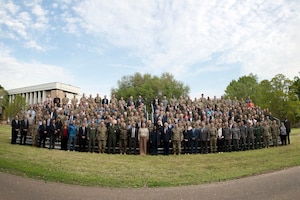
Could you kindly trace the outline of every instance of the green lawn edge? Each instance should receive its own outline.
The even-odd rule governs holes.
[[[193,185],[216,182],[240,178],[274,171],[300,165],[300,129],[292,129],[291,140],[291,145],[274,148],[218,154],[211,154],[205,155],[199,154],[195,155],[165,156],[152,156],[114,155],[90,153],[68,152],[57,150],[42,149],[28,146],[14,145],[10,145],[10,127],[1,125],[0,128],[0,171],[3,172],[50,182],[58,182],[77,185],[107,187],[120,188],[161,187],[171,187]]]

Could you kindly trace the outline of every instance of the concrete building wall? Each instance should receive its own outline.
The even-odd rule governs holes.
[[[20,95],[25,98],[27,104],[31,105],[34,104],[39,103],[43,103],[46,99],[49,94],[52,99],[53,99],[57,96],[61,99],[63,98],[66,93],[68,95],[66,96],[70,99],[75,95],[73,94],[77,95],[80,93],[80,89],[81,88],[57,82],[53,82],[53,83],[42,84],[38,85],[20,88],[13,89],[8,91],[9,98],[9,102],[12,102],[16,95]]]

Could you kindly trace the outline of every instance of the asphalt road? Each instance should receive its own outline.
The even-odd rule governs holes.
[[[89,199],[103,199],[107,200],[111,199],[115,200],[120,199],[132,200],[136,199],[143,200],[152,199],[167,200],[220,199],[224,200],[228,199],[232,200],[236,199],[247,200],[253,199],[274,200],[286,200],[300,199],[300,166],[270,173],[223,182],[192,186],[164,188],[150,188],[128,189],[124,189],[93,187],[77,186],[58,183],[50,183],[17,176],[4,173],[0,173],[0,199],[7,200],[38,200],[61,199],[66,200]]]

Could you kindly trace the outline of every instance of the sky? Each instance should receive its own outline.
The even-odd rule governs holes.
[[[0,83],[6,90],[52,82],[60,82],[80,87],[82,93],[103,96],[110,96],[111,89],[118,87],[117,82],[124,76],[132,75],[137,72],[160,76],[164,71],[173,74],[174,78],[189,86],[191,98],[199,98],[202,93],[207,97],[221,96],[230,82],[250,73],[257,75],[259,81],[266,79],[270,80],[277,74],[282,74],[291,79],[299,75],[300,67],[300,0],[294,0],[206,0],[201,1],[197,0],[176,1],[168,0],[68,0],[0,0]]]

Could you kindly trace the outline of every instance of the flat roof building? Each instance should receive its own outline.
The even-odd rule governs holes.
[[[39,103],[41,103],[45,101],[49,94],[52,99],[58,96],[61,100],[63,98],[66,93],[69,99],[72,99],[74,95],[78,95],[80,92],[80,88],[67,84],[56,82],[51,82],[53,83],[49,83],[31,86],[19,88],[8,90],[9,102],[13,102],[12,101],[16,95],[20,95],[25,98],[27,104],[29,105]]]

